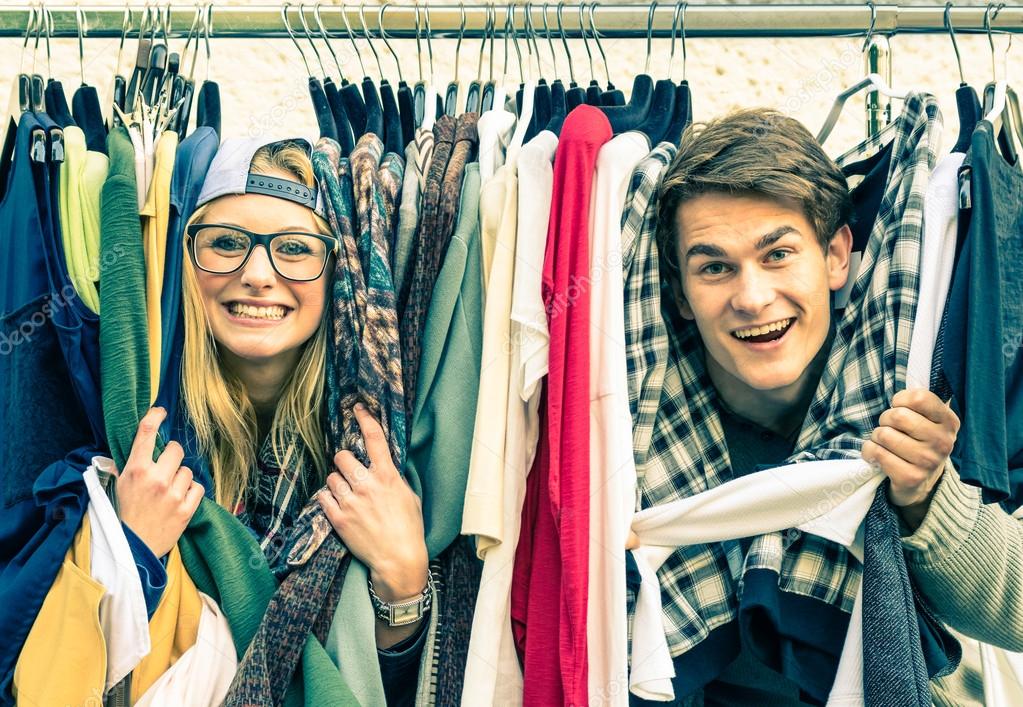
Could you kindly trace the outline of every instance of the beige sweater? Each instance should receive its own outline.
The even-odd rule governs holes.
[[[1023,525],[995,504],[982,505],[979,489],[963,483],[950,464],[936,491],[927,515],[916,532],[903,538],[908,568],[917,587],[939,619],[961,634],[1015,652],[1023,651]],[[964,656],[960,668],[952,675],[932,682],[935,705],[984,705],[979,659],[974,646],[964,644]]]

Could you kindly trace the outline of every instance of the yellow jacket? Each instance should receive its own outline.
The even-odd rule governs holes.
[[[100,601],[105,592],[104,587],[90,576],[91,558],[91,533],[90,520],[87,513],[31,629],[15,668],[13,691],[17,703],[27,705],[101,705],[106,673],[106,645],[99,618]],[[183,653],[195,644],[202,605],[197,589],[185,570],[176,545],[167,560],[167,583],[157,608],[149,622],[151,651],[132,672],[131,703],[135,702]]]

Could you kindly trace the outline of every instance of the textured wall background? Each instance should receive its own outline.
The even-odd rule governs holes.
[[[738,107],[773,106],[801,120],[815,133],[823,122],[836,93],[864,76],[864,61],[860,53],[862,38],[797,39],[689,39],[686,73],[693,90],[695,119],[704,120]],[[296,48],[288,39],[247,40],[213,39],[209,76],[221,84],[225,134],[313,134],[315,124],[306,88],[305,71]],[[896,36],[891,42],[894,60],[894,86],[901,90],[925,90],[938,96],[945,120],[945,142],[951,147],[957,127],[954,93],[959,81],[953,49],[947,34]],[[642,71],[646,57],[645,40],[606,40],[601,40],[608,57],[611,81],[627,91],[634,75]],[[117,39],[85,39],[85,80],[108,94],[117,54]],[[958,35],[966,80],[980,90],[991,77],[991,55],[985,35]],[[827,144],[829,152],[836,155],[865,136],[863,97],[852,98]],[[77,39],[52,40],[51,71],[69,90],[78,85],[79,67]],[[435,75],[441,91],[455,73],[455,40],[433,41]],[[680,49],[669,68],[669,39],[658,39],[652,44],[651,63],[653,78],[663,78],[670,68],[676,81],[682,74]],[[17,70],[22,47],[19,40],[0,40],[0,86],[9,86]],[[391,40],[407,81],[418,79],[418,57],[415,40]],[[480,46],[479,40],[464,40],[459,63],[463,85],[475,76]],[[362,75],[350,41],[334,39],[333,46],[350,80]],[[577,78],[584,86],[591,75],[582,40],[569,40]],[[381,42],[377,42],[385,75],[394,83],[398,78],[394,62]],[[542,73],[549,79],[555,75],[547,42],[540,38]],[[356,41],[370,75],[377,76],[376,62],[364,41]],[[568,79],[568,67],[562,45],[556,41],[557,75]],[[1023,62],[1022,48],[1009,57],[1010,76],[1018,75]],[[504,52],[501,39],[494,50],[496,76],[501,74]],[[603,81],[604,69],[595,45],[590,41],[598,80]],[[318,41],[326,68],[337,78],[333,60]],[[510,69],[517,83],[518,69],[514,51],[509,47]],[[1000,63],[1007,40],[999,35],[996,39]],[[45,73],[45,53],[40,49],[35,65]],[[171,40],[172,50],[181,48],[184,40]],[[196,76],[206,75],[201,61]],[[216,5],[247,5],[236,1]],[[134,54],[134,42],[129,42],[129,54]],[[14,3],[0,0],[0,7]]]

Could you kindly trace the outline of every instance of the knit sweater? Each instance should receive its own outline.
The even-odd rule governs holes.
[[[903,537],[908,569],[916,587],[940,620],[969,637],[1015,652],[1023,651],[1023,526],[996,504],[982,505],[980,490],[962,482],[950,464],[936,490],[927,514],[915,532]],[[984,703],[982,689],[971,665],[965,664],[950,676],[932,682],[935,703],[942,704]]]

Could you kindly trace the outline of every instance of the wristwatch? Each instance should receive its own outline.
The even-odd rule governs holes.
[[[413,599],[396,603],[385,602],[375,593],[372,580],[368,582],[370,596],[377,618],[387,622],[388,626],[393,627],[405,626],[416,622],[423,618],[431,607],[434,584],[433,574],[428,567],[427,584],[419,595]]]

